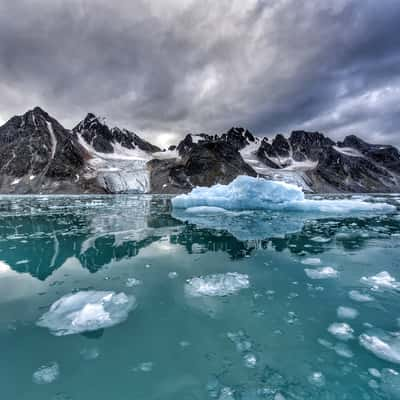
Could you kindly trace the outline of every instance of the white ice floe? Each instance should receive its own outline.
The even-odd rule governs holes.
[[[313,372],[308,378],[309,383],[315,386],[320,387],[324,386],[326,381],[324,376],[322,372]]]
[[[322,268],[312,269],[307,269],[307,268],[304,270],[308,277],[315,280],[324,279],[337,278],[339,274],[339,272],[333,268],[331,267],[320,267]]]
[[[142,283],[143,282],[135,278],[128,278],[126,282],[126,286],[128,287],[132,287],[141,285]]]
[[[357,310],[353,308],[349,307],[340,306],[337,310],[337,314],[338,318],[343,319],[353,319],[357,318],[358,314],[359,314]]]
[[[351,290],[349,293],[349,298],[353,300],[354,301],[363,303],[364,302],[369,302],[374,301],[374,298],[371,296],[367,294],[364,294],[357,290]]]
[[[302,264],[311,265],[317,265],[321,263],[321,260],[318,258],[307,258],[303,260],[302,259]]]
[[[196,187],[188,194],[182,194],[172,199],[173,207],[187,209],[194,207],[216,207],[231,210],[255,210],[259,209],[268,210],[280,210],[314,212],[338,213],[342,214],[352,212],[391,212],[395,211],[395,207],[385,203],[371,203],[360,200],[310,200],[306,199],[302,189],[298,186],[284,182],[272,181],[261,178],[255,178],[247,176],[239,176],[233,181],[227,185],[218,184],[211,187]]]
[[[122,322],[127,319],[129,312],[135,307],[136,302],[134,297],[123,293],[116,294],[115,292],[107,291],[82,291],[65,295],[55,302],[45,314],[38,320],[37,325],[48,328],[53,335],[60,336],[74,334],[106,328],[113,326]]]
[[[99,357],[100,353],[99,349],[95,347],[91,347],[93,348],[84,348],[80,353],[83,359],[88,361],[97,359]]]
[[[374,290],[378,291],[379,290],[400,290],[400,283],[386,271],[383,271],[374,276],[366,277],[365,276],[360,279],[361,282],[369,286]]]
[[[384,360],[394,363],[400,364],[400,337],[398,333],[394,334],[389,334],[380,330],[376,330],[378,331],[370,333],[365,333],[359,336],[359,340],[360,344],[366,349],[373,353],[377,357]]]
[[[59,375],[59,365],[55,362],[45,365],[41,366],[38,370],[33,373],[32,377],[32,381],[37,384],[47,384],[51,383],[57,379]]]
[[[382,377],[381,386],[388,399],[399,400],[400,398],[400,373],[392,369],[382,369]]]
[[[226,296],[247,288],[250,286],[248,275],[233,272],[222,274],[217,274],[200,277],[195,277],[188,280],[185,286],[185,290],[186,294],[193,297],[210,296]]]
[[[335,322],[337,323],[332,323],[328,328],[328,332],[330,333],[338,339],[341,340],[349,340],[353,338],[353,335],[354,331],[351,327],[351,326],[346,323],[341,323]]]

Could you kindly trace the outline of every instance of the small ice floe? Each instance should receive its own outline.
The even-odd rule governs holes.
[[[321,279],[337,278],[339,274],[339,272],[338,271],[331,267],[320,267],[322,268],[312,269],[307,269],[307,268],[304,270],[307,275],[310,279],[316,279],[314,280]]]
[[[248,368],[255,368],[257,363],[257,359],[255,355],[251,353],[247,353],[249,354],[245,354],[243,358],[244,362],[244,365]]]
[[[58,378],[59,374],[59,365],[55,362],[49,363],[51,364],[41,366],[38,370],[33,373],[32,377],[32,381],[37,384],[49,384],[53,382]]]
[[[400,283],[386,271],[383,271],[374,276],[366,277],[365,276],[360,279],[361,282],[371,287],[374,291],[385,290],[400,290]]]
[[[367,294],[364,294],[357,290],[351,290],[349,293],[349,298],[353,300],[354,301],[362,303],[365,302],[369,302],[374,301],[374,298],[371,296]]]
[[[331,241],[331,239],[326,237],[318,236],[311,238],[311,241],[318,243],[327,243]]]
[[[83,359],[88,361],[97,359],[99,357],[100,353],[99,349],[95,347],[91,347],[93,348],[84,348],[80,353]]]
[[[233,294],[243,289],[249,288],[250,285],[248,275],[234,272],[228,272],[230,273],[209,275],[200,277],[196,277],[189,279],[185,285],[185,290],[186,294],[193,297],[210,296],[225,296]]]
[[[174,271],[168,273],[168,278],[171,279],[175,279],[178,275],[178,273]]]
[[[381,378],[381,372],[375,368],[369,368],[368,371],[370,375],[376,378]]]
[[[308,378],[309,383],[315,386],[320,387],[324,386],[326,381],[324,376],[322,372],[313,372]]]
[[[342,323],[336,322],[337,323],[332,323],[328,328],[328,332],[330,333],[338,339],[341,340],[349,340],[353,338],[354,337],[353,335],[354,331],[351,327],[351,326],[346,323]]]
[[[143,282],[135,278],[128,278],[126,282],[126,286],[128,287],[132,287],[141,285],[142,283]]]
[[[353,308],[349,307],[340,306],[337,310],[337,314],[338,318],[343,319],[356,319],[359,314],[357,310]]]
[[[122,322],[127,319],[129,312],[135,307],[136,303],[134,296],[119,293],[103,291],[81,291],[79,292],[65,295],[55,302],[50,308],[37,322],[38,326],[48,328],[53,335],[60,336],[80,333],[88,331],[93,331],[113,326]]]
[[[372,353],[377,357],[386,361],[394,363],[400,364],[400,336],[397,334],[389,334],[384,332],[380,330],[376,330],[376,332],[362,334],[359,338],[360,345]]]
[[[320,258],[307,258],[303,260],[302,259],[302,264],[311,265],[319,265],[321,262]]]

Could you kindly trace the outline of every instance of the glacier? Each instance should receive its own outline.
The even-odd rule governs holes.
[[[57,336],[61,336],[74,334],[97,330],[110,327],[120,323],[127,319],[129,312],[135,307],[136,303],[135,297],[122,292],[117,294],[110,291],[82,291],[65,295],[55,302],[50,308],[37,322],[37,326],[48,328],[53,335]]]
[[[319,200],[306,199],[301,187],[284,182],[267,180],[263,178],[256,178],[248,176],[239,176],[228,185],[219,184],[209,187],[196,187],[190,193],[177,196],[171,200],[174,208],[181,209],[190,209],[194,207],[202,207],[198,210],[204,211],[204,207],[216,207],[227,210],[276,210],[333,213],[370,212],[392,212],[396,210],[395,206],[385,203],[372,203],[366,202],[361,199]]]

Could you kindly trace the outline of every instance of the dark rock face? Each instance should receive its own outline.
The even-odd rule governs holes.
[[[219,139],[220,141],[228,143],[237,150],[240,150],[250,143],[255,141],[255,137],[247,130],[243,128],[239,127],[233,127],[227,132],[221,135]]]
[[[244,175],[257,176],[256,172],[244,161],[236,147],[237,143],[231,144],[219,138],[208,141],[205,140],[194,143],[189,135],[180,144],[178,148],[183,155],[181,160],[153,160],[149,162],[150,171],[151,191],[158,193],[177,193],[189,191],[195,186],[209,186],[219,183],[225,184],[229,183],[239,175]]]
[[[367,192],[391,192],[397,185],[397,181],[388,171],[366,158],[349,156],[339,152],[332,147],[328,147],[320,156],[317,167],[308,173],[313,182],[313,187],[315,191],[354,192],[362,193]]]
[[[331,139],[327,138],[322,134],[318,132],[293,131],[289,138],[290,145],[292,149],[292,156],[295,161],[303,161],[308,159],[312,161],[317,161],[321,153],[327,148],[336,144]]]
[[[400,173],[400,153],[396,147],[388,145],[376,145],[370,144],[366,142],[354,135],[350,135],[345,138],[343,142],[339,142],[338,145],[340,147],[350,147],[359,150],[362,154],[376,162],[378,164],[390,170]]]
[[[92,182],[81,177],[85,163],[86,152],[79,144],[75,135],[62,127],[59,123],[40,108],[36,108],[21,116],[15,116],[0,128],[0,192],[5,193],[22,193],[59,192],[65,190],[72,193],[90,191],[97,192],[101,190]]]
[[[73,132],[82,136],[82,138],[98,152],[105,153],[113,153],[114,149],[113,144],[117,143],[128,149],[133,149],[138,148],[146,152],[157,152],[161,149],[144,140],[134,133],[125,129],[113,128],[110,129],[105,123],[93,114],[89,113],[73,130]]]
[[[279,164],[271,160],[271,158],[275,158],[277,157],[277,153],[273,145],[269,143],[268,139],[264,137],[256,153],[257,158],[263,163],[267,166],[271,168],[277,169],[281,168]]]

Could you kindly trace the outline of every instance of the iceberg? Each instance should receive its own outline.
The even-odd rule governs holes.
[[[108,291],[82,291],[65,295],[55,302],[50,308],[37,322],[37,326],[48,328],[53,335],[57,336],[61,336],[80,333],[97,330],[110,327],[120,323],[127,319],[129,312],[135,307],[136,303],[134,296]]]
[[[386,203],[373,203],[364,201],[360,199],[325,200],[316,200],[306,199],[302,190],[299,186],[279,181],[274,181],[246,176],[239,176],[228,185],[217,184],[210,187],[196,187],[190,193],[179,195],[172,199],[172,204],[174,208],[187,210],[195,207],[194,212],[200,211],[204,213],[206,207],[213,207],[213,212],[217,209],[234,210],[274,210],[297,211],[332,213],[369,212],[392,212],[396,210],[395,207]]]

